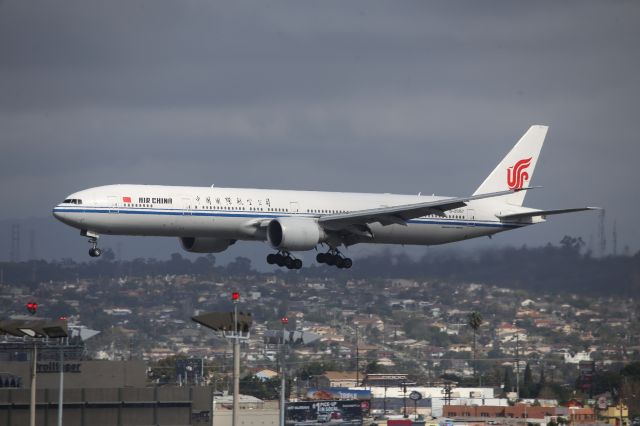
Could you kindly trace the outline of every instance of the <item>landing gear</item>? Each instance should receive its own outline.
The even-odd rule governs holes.
[[[83,235],[88,236],[89,240],[88,241],[91,246],[91,247],[88,252],[90,257],[99,257],[102,253],[102,251],[97,247],[98,235],[90,232],[84,231]]]
[[[302,269],[302,261],[299,259],[293,257],[289,252],[284,251],[280,251],[274,254],[269,254],[266,259],[268,264],[275,264],[281,267],[285,267],[289,269]]]
[[[341,269],[350,269],[353,263],[351,259],[345,257],[336,249],[331,249],[325,253],[321,253],[317,254],[316,259],[318,263],[322,263],[326,264],[330,266],[335,266]]]

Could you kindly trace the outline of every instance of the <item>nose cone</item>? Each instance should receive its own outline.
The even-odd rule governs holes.
[[[60,208],[60,205],[59,205],[55,207],[54,208],[52,211],[53,216],[57,219],[61,221],[63,221],[63,214]]]
[[[59,206],[54,207],[52,213],[55,218],[65,224],[71,226],[75,226],[76,222],[73,218],[71,212],[67,212],[61,205],[57,205]]]

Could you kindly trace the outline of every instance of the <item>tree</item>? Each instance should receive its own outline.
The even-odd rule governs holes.
[[[528,364],[527,362],[524,373],[523,387],[522,391],[523,397],[528,398],[532,397],[532,388],[533,384],[532,373],[529,362]]]
[[[510,373],[509,368],[505,368],[504,373],[504,392],[511,392],[512,390],[511,374]]]
[[[246,275],[251,273],[251,261],[249,258],[238,256],[233,261],[228,264],[226,268],[226,272],[230,275]]]
[[[369,362],[368,363],[365,368],[365,372],[366,374],[370,374],[381,373],[383,369],[376,359],[374,359]]]
[[[474,311],[469,314],[468,319],[468,325],[472,328],[473,332],[473,371],[474,379],[477,379],[476,350],[476,337],[477,331],[481,325],[483,321],[482,316],[478,312]]]

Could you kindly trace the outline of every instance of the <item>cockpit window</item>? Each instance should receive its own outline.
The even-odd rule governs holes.
[[[63,202],[63,204],[82,204],[82,200],[80,199],[65,199]]]

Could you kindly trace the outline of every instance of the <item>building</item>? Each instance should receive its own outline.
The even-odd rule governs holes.
[[[596,416],[594,408],[588,407],[581,408],[569,408],[569,419],[572,424],[591,424],[596,423]]]
[[[265,381],[278,377],[278,373],[275,371],[268,369],[264,369],[254,373],[255,377],[259,378],[260,380]]]
[[[146,387],[65,389],[64,394],[63,417],[64,424],[70,426],[153,425],[211,425],[213,387],[167,387]],[[30,390],[23,389],[0,389],[0,426],[29,425]],[[36,425],[56,425],[58,396],[57,391],[50,389],[41,389],[36,395]]]
[[[523,404],[518,404],[514,406],[469,405],[445,405],[443,408],[443,416],[458,420],[467,420],[472,421],[494,419],[527,419],[527,423],[532,423],[547,424],[550,420],[558,415],[557,411],[555,407],[551,407],[531,406]]]
[[[374,374],[366,374],[363,380],[363,386],[371,387],[378,386],[384,387],[401,386],[405,383],[408,385],[412,385],[415,383],[408,381],[408,374],[398,373],[394,373],[390,374],[386,373],[378,373]]]
[[[317,378],[317,387],[356,387],[357,385],[358,374],[355,372],[346,372],[328,371],[322,375]]]
[[[66,360],[64,364],[64,382],[65,388],[75,388],[79,389],[102,388],[146,387],[146,367],[143,361],[117,361],[95,360],[90,361],[78,360]],[[58,389],[59,383],[59,361],[40,356],[37,363],[37,389]],[[21,361],[0,362],[0,370],[14,377],[17,382],[21,383],[21,388],[28,389],[30,385],[30,362]]]
[[[620,420],[622,420],[622,425],[629,424],[629,411],[627,405],[623,404],[618,404],[613,406],[609,406],[606,410],[602,410],[599,414],[602,419],[611,425],[617,426],[621,426]]]

